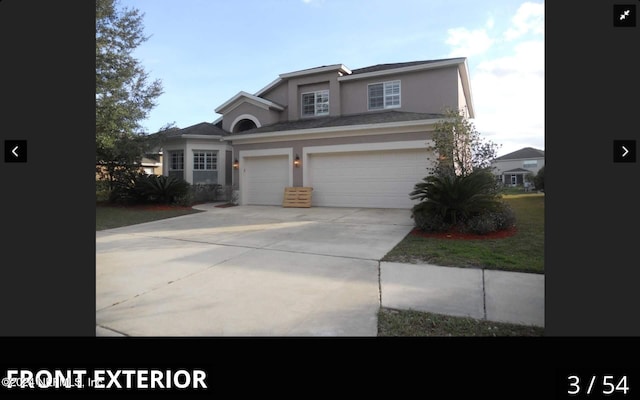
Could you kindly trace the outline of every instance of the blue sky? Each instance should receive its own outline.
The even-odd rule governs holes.
[[[470,1],[464,0],[398,0],[394,1],[366,0],[119,0],[119,7],[136,8],[142,12],[145,32],[151,38],[135,50],[134,55],[153,79],[162,80],[164,94],[158,98],[157,105],[142,124],[147,132],[155,132],[165,124],[174,122],[180,129],[204,121],[212,122],[221,116],[213,110],[240,91],[255,93],[284,73],[324,65],[341,63],[352,69],[378,64],[464,56],[468,58],[476,118],[472,121],[483,137],[501,145],[499,156],[526,146],[544,149],[544,3],[513,0]]]

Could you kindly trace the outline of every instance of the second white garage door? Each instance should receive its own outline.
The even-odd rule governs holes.
[[[312,205],[317,206],[385,208],[411,208],[416,202],[409,199],[409,194],[417,183],[429,173],[426,168],[430,164],[427,160],[427,151],[423,149],[409,149],[411,150],[371,151],[331,153],[309,154],[308,186],[313,186]]]
[[[289,167],[288,156],[270,156],[248,157],[244,158],[243,177],[245,179],[244,188],[246,189],[242,203],[252,205],[282,205],[284,192],[284,188],[290,185],[289,180]]]

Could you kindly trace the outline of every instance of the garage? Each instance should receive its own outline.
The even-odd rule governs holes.
[[[409,199],[409,193],[414,189],[414,185],[428,174],[427,168],[428,164],[426,149],[422,148],[372,151],[358,151],[323,153],[314,153],[308,155],[307,185],[314,187],[312,206],[351,207],[390,208],[410,208],[416,203]]]
[[[284,187],[291,186],[290,179],[289,157],[286,155],[272,155],[270,156],[247,157],[243,158],[243,196],[242,203],[252,205],[281,205],[283,200]]]

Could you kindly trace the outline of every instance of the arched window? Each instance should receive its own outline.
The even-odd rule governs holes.
[[[232,133],[237,133],[246,131],[252,129],[261,127],[259,120],[255,116],[248,114],[243,114],[235,118],[230,128]]]
[[[251,120],[247,119],[242,119],[244,120],[239,121],[234,128],[234,132],[232,133],[236,133],[246,131],[252,129],[257,128],[257,126],[255,122]]]

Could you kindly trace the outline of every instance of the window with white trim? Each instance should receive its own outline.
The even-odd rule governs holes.
[[[184,153],[181,149],[180,151],[171,151],[170,154],[170,159],[169,170],[180,171],[184,170]]]
[[[314,92],[302,93],[302,116],[312,116],[329,115],[329,90],[323,90]]]
[[[399,79],[395,81],[391,81],[371,84],[368,85],[368,110],[374,110],[392,108],[396,108],[401,106],[401,83]]]
[[[217,171],[217,151],[194,151],[193,156],[193,169],[203,171],[203,170],[212,171]]]
[[[537,160],[525,160],[523,163],[523,168],[527,169],[528,168],[536,168],[537,166]]]

